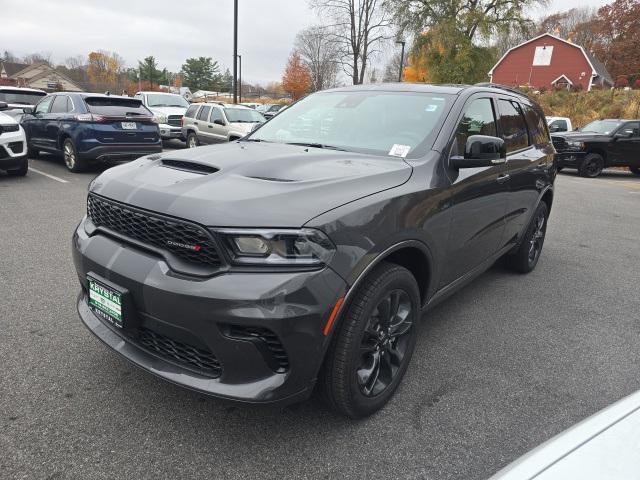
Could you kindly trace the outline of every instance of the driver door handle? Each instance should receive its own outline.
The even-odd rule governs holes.
[[[497,178],[498,183],[503,183],[509,180],[510,179],[510,175],[505,173],[506,174],[500,174]]]

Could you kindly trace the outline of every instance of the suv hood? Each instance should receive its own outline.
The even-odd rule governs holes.
[[[16,119],[4,113],[0,112],[0,125],[13,125],[17,123]]]
[[[160,213],[191,220],[207,226],[228,227],[300,227],[313,218],[329,210],[358,199],[405,183],[411,176],[412,168],[400,158],[383,157],[271,143],[234,142],[229,144],[203,147],[150,156],[107,170],[94,181],[91,187],[92,192],[128,204]],[[218,169],[213,173],[203,174],[187,170],[200,167]]]
[[[165,115],[184,115],[187,109],[183,107],[148,107],[151,112],[155,114],[159,113]]]
[[[572,132],[553,133],[551,136],[554,137],[560,137],[572,141],[578,141],[590,139],[604,139],[610,136],[600,133],[590,132],[572,131]]]
[[[228,124],[230,125],[229,126],[232,131],[248,134],[254,128],[256,124],[261,123],[259,122],[254,122],[250,123],[244,122],[232,122]]]

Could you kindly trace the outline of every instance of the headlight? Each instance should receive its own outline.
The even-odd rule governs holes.
[[[580,150],[584,149],[584,142],[576,141],[567,141],[567,145],[568,147],[576,150]]]
[[[163,114],[159,113],[155,113],[157,114],[154,114],[153,119],[154,122],[160,124],[166,124],[167,122],[167,116]]]
[[[305,228],[300,230],[268,229],[218,229],[214,230],[222,239],[224,244],[235,264],[246,265],[291,266],[318,266],[329,263],[335,251],[335,247],[329,238],[319,230]]]

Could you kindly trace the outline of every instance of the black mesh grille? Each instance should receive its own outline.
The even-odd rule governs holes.
[[[552,137],[552,142],[556,150],[563,150],[566,146],[566,142],[563,138],[557,137]]]
[[[88,196],[88,215],[96,227],[103,227],[146,244],[165,250],[190,263],[212,267],[220,266],[220,258],[211,238],[203,228],[189,223],[166,218],[139,210],[93,195]]]
[[[167,121],[168,119],[168,125],[175,126],[181,126],[182,124],[182,115],[169,115]]]
[[[265,359],[272,369],[278,373],[283,373],[289,369],[289,362],[287,353],[277,335],[272,331],[266,328],[260,327],[233,325],[225,325],[223,329],[229,337],[245,340],[253,340],[261,342],[265,346],[268,353],[269,357]]]
[[[140,328],[140,336],[137,342],[140,346],[152,353],[197,373],[214,378],[219,377],[222,371],[221,364],[212,352],[205,350],[177,341],[146,328]]]

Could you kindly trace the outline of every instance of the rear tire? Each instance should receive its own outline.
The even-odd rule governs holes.
[[[186,139],[186,144],[187,148],[195,148],[199,146],[200,144],[196,134],[193,132],[189,132]]]
[[[638,176],[640,176],[640,166],[630,166],[629,168],[632,173]]]
[[[87,167],[87,162],[81,158],[78,154],[73,142],[70,138],[66,138],[63,143],[63,156],[64,162],[69,171],[76,173],[85,171]]]
[[[335,411],[352,418],[361,418],[372,414],[381,408],[389,401],[404,376],[415,346],[420,318],[420,294],[415,278],[407,269],[394,264],[382,263],[373,270],[358,288],[354,296],[341,315],[342,319],[334,333],[319,378],[318,387],[325,402]]]
[[[584,177],[591,178],[595,178],[599,176],[604,168],[604,161],[603,157],[599,154],[594,153],[590,153],[585,157],[580,166],[578,170],[580,175]]]
[[[547,222],[549,214],[548,207],[545,202],[540,202],[534,214],[520,245],[516,251],[506,257],[506,265],[510,268],[520,273],[528,273],[534,270],[537,264],[541,254],[546,234]]]
[[[26,157],[22,160],[22,164],[17,169],[9,170],[7,171],[8,175],[13,176],[24,176],[27,174],[28,170],[28,160]]]

